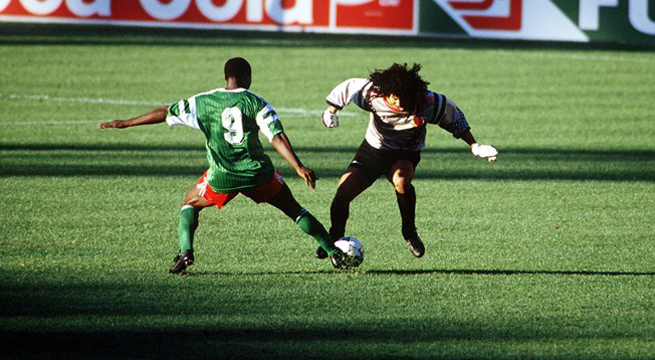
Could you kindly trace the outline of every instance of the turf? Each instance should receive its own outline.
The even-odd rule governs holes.
[[[118,30],[49,31],[17,26],[17,32],[0,32],[0,200],[3,204],[0,226],[0,332],[4,358],[176,358],[435,359],[458,358],[519,359],[655,359],[655,151],[654,52],[475,44],[450,40],[366,42],[322,38],[261,36],[235,37],[233,33]],[[206,167],[202,135],[189,128],[156,126],[119,130],[97,130],[97,122],[137,115],[156,107],[221,85],[222,63],[232,56],[245,56],[253,66],[253,89],[277,108],[297,153],[321,178],[315,191],[308,190],[269,145],[268,152],[301,203],[329,227],[329,205],[339,177],[362,139],[368,115],[352,106],[346,109],[339,129],[325,130],[318,119],[327,92],[340,81],[395,62],[422,63],[422,76],[462,107],[478,140],[499,147],[499,162],[489,163],[473,157],[464,144],[438,128],[431,128],[415,182],[418,194],[418,226],[428,251],[423,259],[412,258],[401,237],[398,211],[390,184],[380,180],[352,203],[348,233],[363,239],[367,259],[357,271],[334,271],[327,262],[313,259],[314,243],[275,209],[239,198],[222,210],[203,210],[195,244],[197,262],[184,277],[166,274],[176,252],[177,213],[184,194]]]

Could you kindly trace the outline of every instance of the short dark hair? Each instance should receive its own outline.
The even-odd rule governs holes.
[[[418,74],[421,69],[421,64],[414,64],[410,69],[406,63],[402,64],[394,63],[390,68],[382,70],[378,69],[370,74],[369,78],[382,94],[387,96],[393,94],[397,96],[400,100],[401,106],[409,112],[413,112],[417,111],[421,100],[427,92],[427,86],[429,83],[421,79],[420,75]]]
[[[235,57],[228,60],[225,64],[224,69],[224,73],[226,78],[230,77],[234,77],[238,79],[250,78],[251,74],[251,67],[247,60],[243,58],[239,57]]]

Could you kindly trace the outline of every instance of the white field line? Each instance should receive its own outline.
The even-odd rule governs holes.
[[[4,98],[12,100],[32,100],[58,102],[83,103],[119,105],[135,105],[160,106],[166,104],[166,102],[145,101],[136,101],[120,99],[90,98],[75,98],[59,97],[44,95],[34,95],[4,94],[0,93],[0,99]],[[53,121],[44,120],[42,121],[21,121],[10,123],[0,123],[0,125],[66,125],[75,124],[98,123],[96,120],[75,120]],[[318,116],[322,114],[323,110],[314,110],[298,108],[277,108],[276,111],[283,116],[285,114],[290,116],[299,115]],[[339,116],[354,116],[356,113],[348,112],[340,112]]]
[[[655,64],[655,56],[652,54],[646,54],[642,53],[638,54],[622,54],[618,55],[591,53],[569,53],[565,52],[553,53],[545,53],[517,50],[489,50],[488,53],[514,57],[521,57],[542,59],[551,60],[563,60],[586,61],[611,62],[624,63],[651,63]],[[479,50],[461,49],[449,49],[443,51],[447,53],[465,53],[478,51]]]
[[[116,105],[153,105],[151,106],[164,105],[160,102],[144,101],[134,101],[118,99],[89,98],[74,98],[56,97],[45,95],[31,95],[9,94],[4,94],[0,93],[0,98],[16,99],[23,100],[33,100],[44,101],[61,102],[84,103],[109,104]]]
[[[21,126],[40,125],[65,125],[88,124],[98,124],[102,121],[92,120],[66,120],[62,121],[46,120],[41,121],[21,121],[10,123],[0,123],[0,126],[5,125]]]
[[[601,55],[570,54],[551,54],[529,53],[523,53],[522,56],[546,59],[569,60],[597,61],[604,62],[617,62],[646,63],[650,63],[655,64],[655,57],[648,58],[642,57],[607,56]]]

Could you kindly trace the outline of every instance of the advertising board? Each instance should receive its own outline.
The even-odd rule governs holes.
[[[655,0],[0,0],[0,22],[42,22],[107,24],[141,26],[273,31],[370,34],[448,37],[467,37],[485,39],[502,39],[554,41],[627,43],[655,45]]]

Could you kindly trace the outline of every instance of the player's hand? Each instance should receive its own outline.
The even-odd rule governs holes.
[[[313,170],[309,168],[302,166],[296,170],[299,177],[303,178],[305,181],[306,186],[312,189],[315,189],[315,185],[317,178]]]
[[[481,158],[485,158],[489,161],[496,161],[498,153],[497,149],[490,145],[481,145],[476,143],[471,146],[471,150],[474,155]]]
[[[124,128],[128,127],[126,121],[120,120],[114,120],[112,121],[99,124],[98,128],[100,129],[115,128]]]
[[[339,120],[337,114],[330,111],[330,109],[327,109],[323,112],[322,117],[322,121],[324,125],[328,128],[334,128],[339,126]]]

